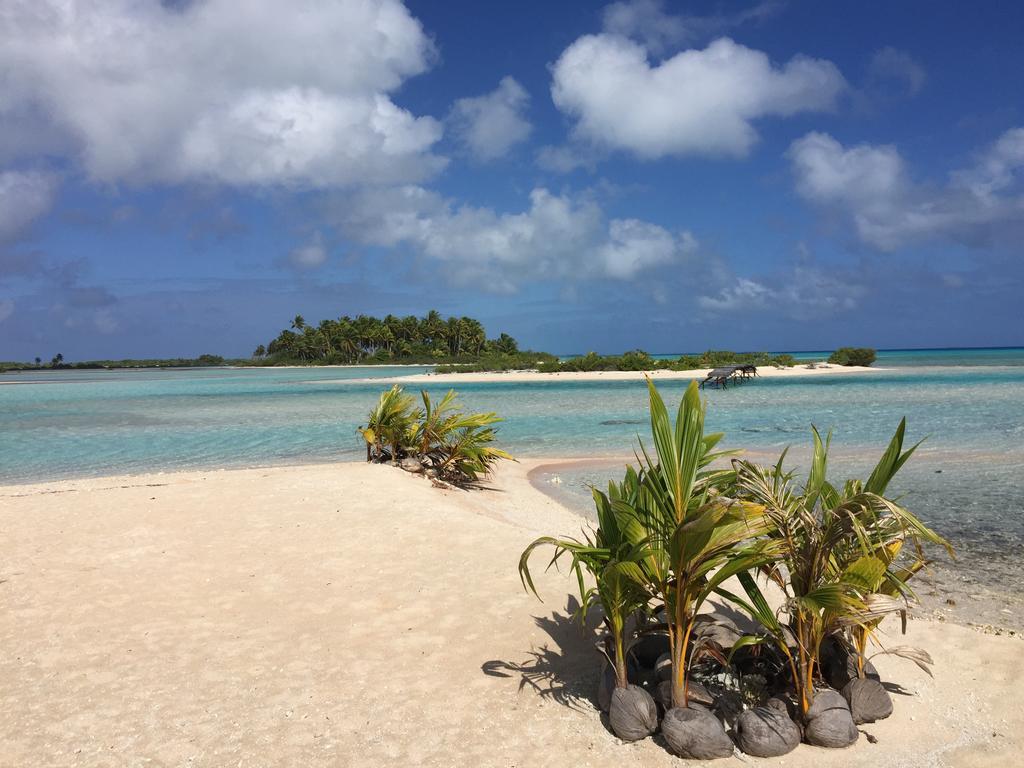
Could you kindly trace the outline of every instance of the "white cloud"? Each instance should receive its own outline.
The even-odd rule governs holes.
[[[0,300],[0,323],[1,323],[10,317],[13,313],[15,309],[15,304],[13,300],[9,299]]]
[[[449,118],[456,136],[474,157],[482,161],[494,160],[504,155],[514,146],[526,140],[533,129],[523,114],[529,104],[529,95],[513,77],[504,77],[494,91],[478,97],[460,99],[455,102]]]
[[[323,241],[322,235],[318,230],[313,236],[308,243],[291,251],[288,257],[289,264],[297,269],[304,270],[311,270],[320,267],[327,261],[328,253]]]
[[[301,0],[285,4],[254,0],[204,0],[173,9],[153,0],[12,0],[0,15],[0,69],[9,75],[0,80],[0,125],[48,135],[59,130],[62,152],[77,160],[93,180],[131,182],[205,180],[230,184],[288,184],[318,187],[344,185],[363,178],[378,178],[384,183],[415,181],[435,173],[445,162],[429,152],[441,135],[441,125],[431,117],[417,117],[394,104],[389,95],[408,78],[427,70],[435,56],[433,44],[399,0],[354,0],[332,3]]]
[[[751,22],[761,21],[777,12],[784,4],[778,0],[764,0],[750,7],[733,13],[704,16],[682,16],[666,12],[664,0],[621,0],[607,5],[602,15],[604,31],[638,40],[656,55],[673,48],[684,42],[689,42],[706,35],[718,34],[727,29]]]
[[[48,211],[51,207],[56,190],[56,179],[50,174],[30,171],[26,172],[7,171],[0,173],[0,242],[12,240],[21,234],[30,223]]]
[[[681,253],[691,253],[697,250],[697,242],[690,232],[685,232],[677,237],[661,226],[633,219],[617,220],[610,221],[607,241],[598,251],[604,271],[610,277],[628,279],[645,269],[670,263]]]
[[[604,30],[609,33],[637,39],[654,53],[659,53],[692,38],[692,32],[685,23],[682,17],[671,15],[665,11],[663,0],[631,0],[627,2],[614,2],[605,8],[602,15]]]
[[[858,235],[864,242],[880,250],[891,251],[909,243],[938,238],[947,238],[974,245],[988,244],[1007,227],[1018,233],[1024,226],[1024,197],[1019,188],[1021,170],[1024,166],[1024,129],[1017,128],[1006,132],[991,147],[979,154],[973,166],[953,172],[944,185],[925,185],[912,181],[903,159],[895,147],[863,144],[848,148],[828,134],[811,133],[792,143],[787,153],[792,165],[798,193],[814,204],[849,216]]]
[[[873,53],[868,66],[868,76],[875,85],[881,85],[887,82],[898,84],[909,96],[913,96],[920,92],[924,85],[927,78],[927,73],[922,65],[906,52],[892,47],[885,47]]]
[[[798,319],[806,319],[831,315],[855,309],[859,300],[866,292],[864,286],[845,278],[831,275],[812,264],[798,264],[792,271],[769,282],[740,277],[724,287],[717,295],[702,295],[698,297],[698,307],[711,312],[739,312],[766,311]]]
[[[680,261],[697,251],[697,240],[688,232],[675,234],[660,226],[631,219],[606,220],[598,204],[586,199],[578,200],[540,188],[531,191],[529,208],[519,213],[498,213],[489,208],[459,206],[417,186],[399,189],[370,191],[340,202],[337,207],[340,227],[350,236],[367,244],[389,247],[408,245],[420,254],[440,264],[447,277],[455,283],[477,285],[496,292],[511,292],[529,280],[608,278],[628,280],[653,267]]]
[[[767,116],[788,116],[799,112],[831,110],[846,81],[831,62],[797,55],[783,66],[774,66],[767,55],[722,37],[701,50],[686,50],[652,67],[645,48],[623,36],[605,34],[580,37],[564,52],[553,67],[552,96],[558,108],[576,119],[574,137],[603,147],[628,150],[643,158],[693,154],[744,156],[758,138],[752,121]]]

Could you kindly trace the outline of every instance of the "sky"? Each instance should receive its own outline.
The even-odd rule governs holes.
[[[5,0],[0,15],[0,360],[195,356],[204,353],[245,357],[300,314],[312,322],[343,315],[439,312],[480,318],[492,336],[508,331],[525,347],[564,354],[594,351],[815,350],[854,345],[882,348],[1024,345],[1024,59],[1024,5],[1016,3],[747,1],[491,2],[444,0]]]

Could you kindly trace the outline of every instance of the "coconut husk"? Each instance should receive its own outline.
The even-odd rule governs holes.
[[[611,729],[619,739],[630,742],[640,740],[654,733],[658,725],[657,708],[653,698],[645,690],[635,685],[629,685],[624,688],[616,688],[612,693],[609,710],[609,718]]]
[[[734,745],[718,718],[708,710],[700,707],[676,707],[667,712],[662,722],[662,733],[671,751],[680,757],[692,759],[707,760],[732,756],[734,749]]]

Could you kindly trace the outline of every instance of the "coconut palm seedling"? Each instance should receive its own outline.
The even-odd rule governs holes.
[[[543,543],[556,547],[553,563],[563,554],[570,552],[582,593],[587,594],[582,575],[585,569],[593,575],[597,598],[606,609],[620,612],[609,623],[616,649],[617,681],[624,681],[626,641],[617,633],[625,620],[622,609],[649,610],[653,602],[663,605],[672,665],[672,703],[675,708],[687,708],[688,661],[692,656],[691,639],[700,607],[722,582],[736,574],[770,561],[771,540],[757,538],[766,532],[766,519],[760,506],[731,499],[727,494],[733,480],[733,470],[710,468],[714,461],[730,454],[714,450],[722,435],[704,435],[704,408],[694,381],[681,400],[674,425],[656,387],[648,380],[650,414],[655,458],[641,445],[640,470],[628,469],[622,484],[610,484],[608,496],[595,490],[599,527],[582,541],[546,538],[538,539],[524,553],[519,567],[527,587],[532,585],[526,565],[530,553]],[[715,717],[706,711],[679,714],[680,724],[664,732],[671,745],[675,733],[685,740],[698,728],[711,732],[715,750],[732,752],[731,743]],[[631,601],[614,600],[628,586]],[[689,722],[706,714],[701,723]],[[684,750],[674,745],[672,749],[684,755]]]
[[[598,526],[595,531],[585,531],[582,540],[570,538],[541,537],[532,542],[520,556],[519,571],[524,587],[539,597],[529,567],[529,558],[538,547],[551,546],[555,550],[548,567],[555,565],[565,554],[571,558],[571,570],[576,576],[581,596],[580,620],[585,621],[589,610],[596,606],[601,608],[609,635],[606,642],[599,643],[598,648],[615,670],[615,685],[609,708],[609,720],[614,733],[627,742],[642,739],[654,732],[658,722],[655,702],[649,694],[638,686],[629,684],[627,673],[627,655],[631,641],[626,635],[626,624],[630,617],[648,607],[649,595],[646,588],[648,580],[642,566],[646,553],[644,545],[633,540],[620,525],[608,497],[596,489],[593,493],[597,510]],[[587,574],[593,586],[587,586]]]
[[[503,421],[495,412],[477,413],[463,413],[457,409],[456,393],[451,389],[435,406],[425,389],[421,394],[423,405],[420,418],[412,434],[412,442],[422,459],[429,459],[431,465],[442,479],[457,483],[475,482],[490,472],[496,462],[501,459],[513,459],[508,453],[493,446],[497,431],[494,425]]]
[[[494,413],[464,413],[458,410],[455,391],[450,391],[435,405],[426,391],[421,391],[422,407],[416,406],[414,398],[406,394],[398,384],[381,394],[377,404],[369,414],[367,426],[358,429],[367,444],[367,461],[390,461],[395,463],[404,458],[412,458],[417,471],[429,470],[430,475],[452,483],[461,484],[475,482],[490,471],[499,459],[513,459],[509,454],[493,445],[497,435],[496,424],[503,420]]]
[[[895,516],[885,516],[877,521],[879,546],[866,555],[859,546],[848,546],[836,553],[840,567],[851,579],[860,580],[860,587],[864,592],[888,597],[903,604],[898,610],[902,620],[901,631],[906,632],[906,602],[916,598],[908,582],[929,563],[922,545],[926,543],[937,544],[943,547],[951,557],[956,557],[950,543],[927,528],[908,527],[905,519]],[[891,480],[919,446],[920,442],[903,451],[906,423],[903,419],[878,463],[864,485],[857,480],[848,480],[843,493],[848,496],[863,490],[880,495],[884,495]],[[876,616],[856,622],[842,622],[832,634],[848,636],[855,655],[857,676],[864,679],[868,644],[876,635],[876,629],[890,612],[883,612]],[[931,656],[922,649],[905,646],[882,648],[877,654],[897,655],[909,659],[930,675]],[[900,557],[909,541],[913,552],[909,559]]]
[[[699,397],[697,383],[692,381],[681,400],[674,425],[654,384],[648,379],[650,418],[656,459],[641,445],[639,488],[631,497],[613,501],[613,508],[629,534],[645,543],[648,554],[643,563],[652,595],[664,604],[671,650],[673,707],[688,706],[688,662],[692,655],[691,641],[699,609],[724,580],[770,561],[770,541],[757,539],[767,531],[767,521],[762,508],[755,504],[734,500],[729,493],[735,478],[732,470],[710,468],[715,461],[734,453],[714,450],[723,435],[704,433],[705,408]]]
[[[382,392],[376,405],[369,414],[367,425],[358,429],[366,442],[367,454],[367,461],[383,461],[386,457],[386,448],[390,453],[390,460],[394,462],[401,458],[404,449],[410,442],[416,422],[421,416],[421,412],[414,407],[414,398],[405,394],[401,386],[396,384],[389,390]]]
[[[796,488],[793,472],[784,469],[785,450],[776,465],[766,468],[747,461],[733,460],[739,496],[762,507],[770,523],[768,530],[776,557],[760,570],[785,593],[781,610],[773,611],[751,573],[737,574],[748,599],[718,589],[763,625],[766,636],[741,638],[736,647],[772,640],[788,662],[802,715],[807,719],[815,697],[815,682],[820,676],[820,651],[824,637],[851,626],[869,634],[884,616],[906,609],[907,573],[893,565],[897,544],[909,539],[949,545],[909,511],[883,495],[889,482],[914,450],[901,451],[905,426],[902,422],[892,442],[867,482],[848,480],[840,490],[825,480],[831,434],[824,440],[812,427],[814,444],[809,475],[802,488]],[[888,591],[879,588],[883,583],[891,586]]]

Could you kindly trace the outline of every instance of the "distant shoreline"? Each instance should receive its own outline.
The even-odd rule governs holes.
[[[510,371],[451,373],[429,373],[404,376],[349,379],[342,381],[310,381],[311,384],[340,385],[390,382],[414,384],[439,383],[451,384],[462,383],[531,383],[557,381],[643,381],[646,376],[661,381],[704,379],[712,368],[679,371],[667,370],[639,371],[578,371],[570,372]],[[799,378],[809,376],[822,376],[894,371],[899,369],[856,366],[830,365],[826,367],[807,368],[804,364],[787,368],[758,367],[758,378]]]

